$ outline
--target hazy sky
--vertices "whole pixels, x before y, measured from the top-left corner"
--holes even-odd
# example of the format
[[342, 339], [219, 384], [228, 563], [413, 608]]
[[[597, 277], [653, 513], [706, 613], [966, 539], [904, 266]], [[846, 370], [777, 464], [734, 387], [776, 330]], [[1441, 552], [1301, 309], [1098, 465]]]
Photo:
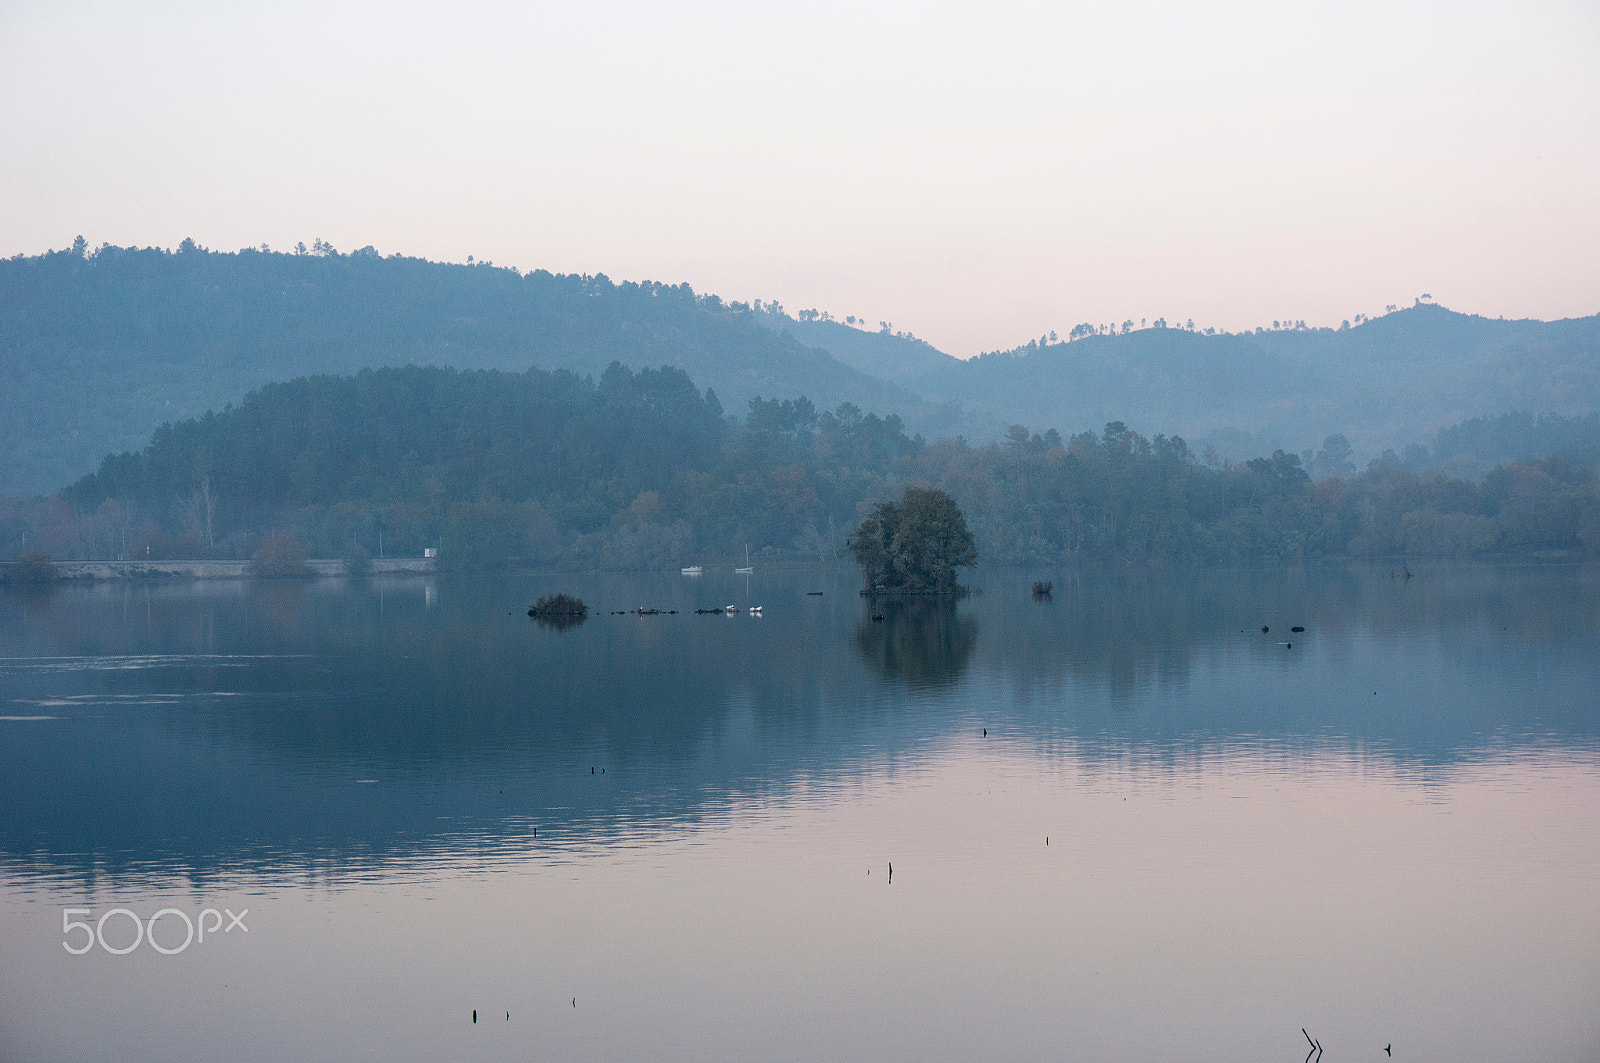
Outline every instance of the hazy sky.
[[1600, 3], [1596, 0], [1056, 3], [451, 3], [0, 2], [0, 255], [65, 246], [78, 232], [98, 243], [175, 246], [186, 234], [215, 249], [326, 238], [343, 251], [371, 243], [381, 251], [693, 284], [696, 289], [890, 321], [962, 356], [1088, 322], [1159, 316], [1236, 329], [1287, 317], [1325, 325], [1427, 292], [1456, 310], [1549, 318], [1600, 312]]

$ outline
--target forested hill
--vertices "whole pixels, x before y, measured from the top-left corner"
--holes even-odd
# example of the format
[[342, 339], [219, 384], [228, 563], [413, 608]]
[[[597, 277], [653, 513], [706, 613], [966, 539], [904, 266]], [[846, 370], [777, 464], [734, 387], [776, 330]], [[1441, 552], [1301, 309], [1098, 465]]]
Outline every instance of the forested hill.
[[202, 415], [276, 379], [411, 364], [520, 371], [533, 367], [599, 375], [610, 364], [679, 367], [738, 413], [752, 397], [807, 395], [823, 409], [842, 403], [900, 416], [930, 437], [1002, 438], [1015, 422], [1079, 432], [1115, 420], [1186, 436], [1198, 450], [1213, 442], [1221, 457], [1240, 460], [1279, 448], [1304, 453], [1335, 433], [1347, 437], [1357, 462], [1422, 441], [1448, 425], [1522, 411], [1582, 418], [1600, 408], [1600, 316], [1556, 322], [1490, 320], [1425, 304], [1334, 330], [1284, 326], [1215, 336], [1185, 328], [1072, 329], [1073, 343], [1047, 336], [1014, 350], [961, 361], [906, 333], [852, 327], [811, 310], [791, 318], [778, 307], [731, 303], [678, 286], [383, 257], [370, 249], [349, 253], [211, 253], [186, 242], [178, 252], [83, 247], [0, 263], [0, 495], [50, 491], [94, 468], [104, 454], [140, 447], [159, 424]]
[[1403, 447], [1454, 423], [1524, 410], [1578, 417], [1600, 408], [1600, 316], [1551, 322], [1498, 320], [1456, 313], [1427, 303], [1340, 329], [1288, 327], [1216, 335], [1159, 326], [1103, 335], [1081, 325], [1073, 342], [1039, 343], [950, 364], [935, 363], [924, 374], [899, 380], [930, 403], [958, 399], [995, 418], [1089, 426], [1113, 417], [1183, 433], [1198, 443], [1218, 429], [1239, 429], [1289, 449], [1303, 449], [1331, 433], [1346, 434], [1361, 456]]
[[140, 447], [158, 425], [218, 410], [263, 384], [309, 373], [351, 373], [361, 368], [410, 364], [523, 370], [533, 366], [599, 375], [612, 360], [638, 367], [669, 364], [683, 369], [737, 410], [754, 396], [807, 394], [830, 406], [846, 400], [869, 408], [911, 410], [915, 398], [789, 336], [760, 326], [750, 314], [679, 284], [613, 283], [603, 275], [581, 276], [438, 263], [371, 252], [301, 254], [208, 252], [187, 241], [179, 251], [106, 247], [92, 253], [79, 249], [0, 261], [0, 454], [0, 495], [51, 491], [91, 470], [105, 454]]
[[704, 549], [732, 556], [747, 544], [797, 547], [815, 558], [823, 530], [852, 524], [858, 502], [893, 477], [898, 459], [923, 447], [894, 416], [879, 418], [847, 403], [820, 415], [809, 400], [751, 400], [741, 425], [726, 416], [719, 400], [676, 368], [632, 371], [614, 363], [595, 380], [562, 370], [512, 373], [413, 367], [298, 379], [254, 391], [236, 408], [160, 428], [144, 450], [106, 457], [99, 469], [60, 494], [83, 538], [77, 547], [58, 545], [58, 556], [76, 553], [247, 557], [268, 528], [293, 528], [314, 550], [337, 554], [356, 546], [378, 553], [380, 529], [390, 552], [409, 555], [440, 544], [451, 563], [474, 564], [517, 558], [624, 566], [659, 562]]
[[907, 333], [892, 331], [886, 322], [876, 331], [867, 330], [863, 321], [858, 328], [854, 320], [842, 322], [814, 309], [790, 317], [780, 306], [758, 307], [757, 320], [773, 330], [791, 334], [803, 344], [827, 350], [836, 358], [859, 370], [898, 384], [913, 386], [925, 382], [929, 375], [959, 365], [960, 360]]
[[[1344, 557], [1600, 554], [1600, 488], [1593, 470], [1558, 458], [1500, 467], [1476, 483], [1416, 473], [1387, 460], [1312, 483], [1298, 456], [1281, 452], [1219, 469], [1197, 459], [1181, 437], [1139, 435], [1120, 422], [1070, 436], [1013, 426], [1002, 444], [911, 437], [897, 417], [880, 418], [847, 404], [822, 412], [806, 399], [752, 401], [739, 422], [678, 369], [633, 371], [614, 365], [596, 380], [567, 373], [406, 368], [299, 379], [261, 389], [235, 408], [161, 428], [144, 450], [106, 458], [99, 470], [50, 500], [0, 498], [0, 559], [38, 549], [55, 557], [251, 557], [271, 532], [291, 532], [319, 556], [414, 555], [435, 545], [446, 567], [505, 564], [659, 568], [741, 557], [747, 544], [765, 558], [833, 558], [871, 502], [897, 497], [907, 483], [941, 486], [963, 506], [983, 560], [1054, 565], [1131, 561], [1172, 563]], [[1318, 461], [1339, 468], [1340, 454]]]

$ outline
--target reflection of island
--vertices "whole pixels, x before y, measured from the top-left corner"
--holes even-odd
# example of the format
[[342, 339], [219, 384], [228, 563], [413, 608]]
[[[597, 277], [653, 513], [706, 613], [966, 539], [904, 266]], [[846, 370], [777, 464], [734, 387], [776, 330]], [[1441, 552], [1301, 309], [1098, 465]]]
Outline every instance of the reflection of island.
[[[853, 581], [804, 571], [765, 582], [765, 618], [696, 615], [692, 610], [735, 600], [735, 589], [631, 575], [573, 579], [597, 613], [584, 626], [557, 633], [528, 622], [521, 592], [490, 581], [105, 584], [64, 587], [42, 598], [0, 593], [0, 714], [0, 861], [85, 877], [129, 871], [132, 862], [199, 875], [264, 859], [396, 859], [454, 836], [509, 837], [536, 823], [541, 845], [626, 824], [688, 822], [721, 803], [839, 774], [959, 728], [974, 708], [1007, 715], [1011, 733], [1050, 748], [1065, 740], [1082, 756], [1331, 739], [1418, 763], [1447, 763], [1528, 737], [1539, 743], [1600, 745], [1600, 683], [1590, 661], [1600, 618], [1600, 569], [1449, 567], [1393, 581], [1380, 569], [1322, 568], [1054, 573], [1053, 602], [1031, 597], [1032, 572], [979, 572], [986, 592], [957, 604], [946, 597], [857, 599]], [[673, 615], [611, 616], [604, 609], [642, 602], [679, 609]], [[1279, 630], [1304, 625], [1291, 651]]]
[[934, 688], [953, 684], [964, 671], [977, 641], [977, 623], [969, 616], [959, 615], [954, 598], [947, 596], [908, 597], [893, 596], [869, 599], [856, 633], [857, 646], [864, 659], [885, 678], [902, 681], [912, 688]]
[[566, 613], [555, 613], [542, 612], [530, 614], [538, 627], [559, 631], [565, 631], [583, 624], [587, 618], [587, 614], [570, 612]]

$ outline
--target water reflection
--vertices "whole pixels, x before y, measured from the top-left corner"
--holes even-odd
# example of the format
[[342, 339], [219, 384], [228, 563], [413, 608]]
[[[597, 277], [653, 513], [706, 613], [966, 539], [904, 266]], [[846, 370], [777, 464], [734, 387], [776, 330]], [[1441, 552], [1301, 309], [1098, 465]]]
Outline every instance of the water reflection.
[[531, 618], [538, 627], [556, 631], [565, 631], [579, 626], [587, 620], [587, 615], [579, 613], [538, 613]]
[[[529, 622], [534, 580], [62, 587], [46, 598], [0, 598], [0, 1033], [7, 1059], [92, 1061], [327, 1058], [510, 1058], [529, 1049], [561, 1059], [769, 1059], [797, 1044], [823, 1059], [1301, 1059], [1301, 1024], [1341, 1056], [1523, 1060], [1594, 1058], [1599, 981], [1600, 681], [1594, 661], [1600, 599], [1592, 569], [1428, 569], [1406, 584], [1363, 569], [977, 574], [985, 592], [958, 603], [881, 603], [874, 623], [848, 570], [728, 578], [562, 577], [594, 610], [587, 624], [561, 631]], [[252, 931], [174, 956], [64, 953], [62, 907], [195, 910], [203, 905], [250, 909]], [[692, 611], [763, 603], [762, 617]], [[614, 616], [643, 602], [678, 614]], [[1052, 601], [1031, 596], [1038, 578], [1054, 582]]]
[[958, 613], [958, 603], [952, 597], [880, 597], [867, 599], [863, 617], [857, 625], [856, 644], [860, 655], [879, 675], [915, 690], [930, 690], [952, 686], [964, 671], [977, 643], [977, 623], [971, 616]]
[[[295, 859], [390, 860], [459, 838], [600, 837], [683, 823], [806, 788], [842, 786], [985, 726], [1034, 755], [1172, 764], [1215, 749], [1352, 750], [1425, 769], [1520, 748], [1594, 747], [1600, 686], [1592, 660], [1600, 613], [1595, 571], [1570, 568], [1437, 568], [1406, 584], [1360, 568], [1052, 574], [1053, 600], [1033, 599], [1034, 572], [981, 571], [984, 593], [960, 602], [880, 600], [874, 622], [848, 570], [759, 574], [752, 582], [599, 575], [564, 579], [596, 615], [569, 630], [536, 626], [525, 615], [537, 583], [384, 581], [65, 586], [47, 597], [0, 595], [0, 717], [0, 807], [0, 854], [41, 874], [214, 873], [216, 868]], [[692, 610], [760, 599], [765, 616], [696, 615]], [[642, 602], [679, 611], [675, 616], [608, 615]], [[1308, 629], [1287, 649], [1277, 634], [1294, 624]]]

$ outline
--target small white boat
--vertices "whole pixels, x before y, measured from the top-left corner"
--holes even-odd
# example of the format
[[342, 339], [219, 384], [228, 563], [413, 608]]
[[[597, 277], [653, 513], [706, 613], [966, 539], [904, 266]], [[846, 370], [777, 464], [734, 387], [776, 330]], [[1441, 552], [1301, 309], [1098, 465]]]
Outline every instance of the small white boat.
[[753, 567], [739, 567], [734, 570], [736, 574], [749, 574], [753, 573]]
[[690, 566], [681, 569], [682, 575], [689, 576], [699, 576], [703, 574], [703, 570], [701, 566]]
[[749, 607], [747, 611], [751, 616], [760, 616], [762, 613], [763, 607], [759, 605], [757, 606]]
[[729, 615], [735, 615], [739, 613], [739, 608], [735, 605], [731, 604], [727, 606], [725, 612]]

